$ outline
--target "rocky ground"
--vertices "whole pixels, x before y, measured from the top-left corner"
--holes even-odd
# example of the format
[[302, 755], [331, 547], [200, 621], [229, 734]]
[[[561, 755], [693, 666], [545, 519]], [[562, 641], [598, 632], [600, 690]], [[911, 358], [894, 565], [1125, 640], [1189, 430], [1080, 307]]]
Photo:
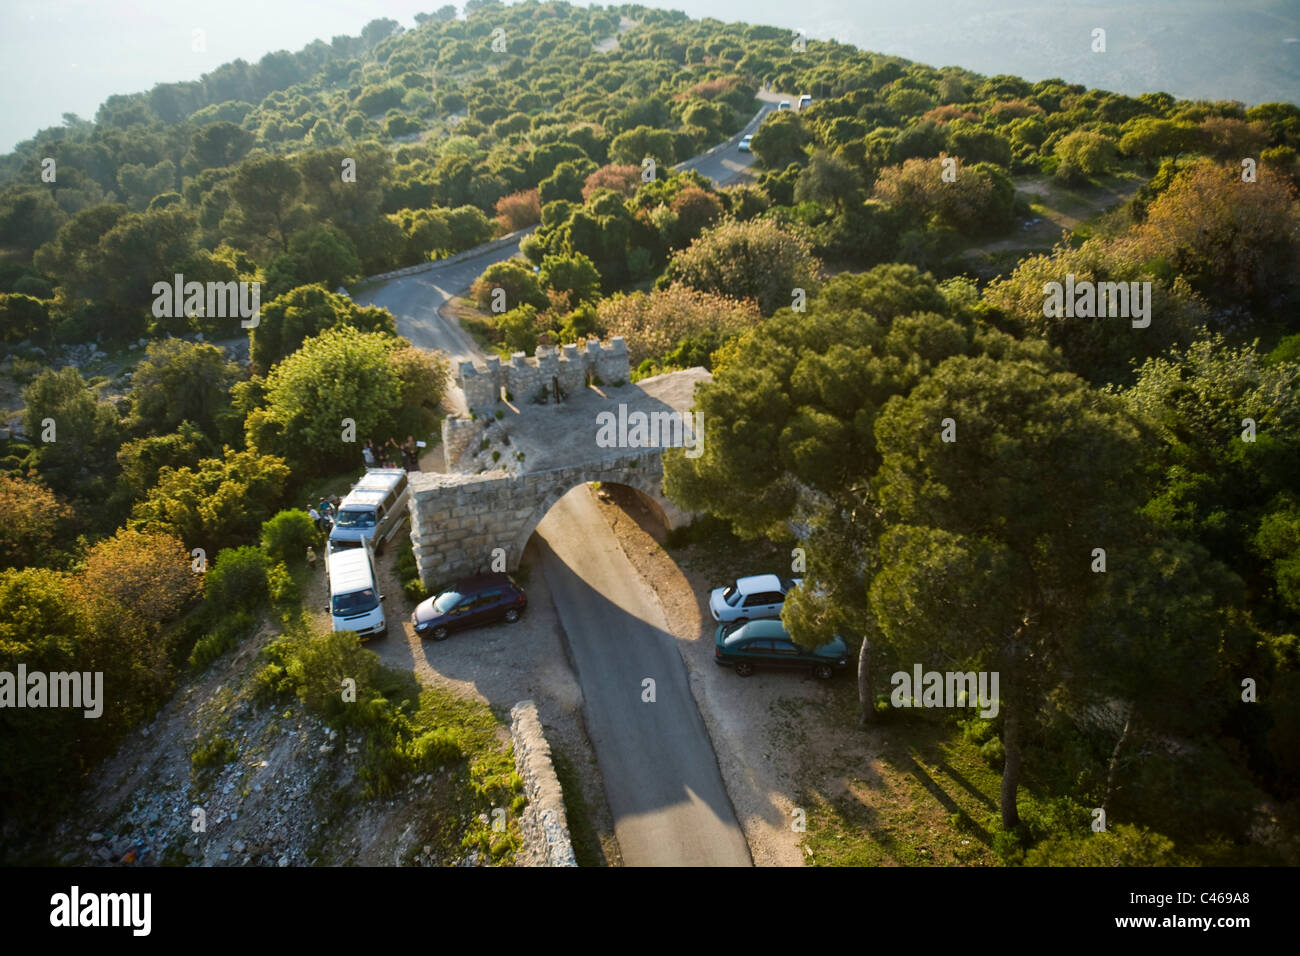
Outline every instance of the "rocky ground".
[[[46, 850], [53, 859], [72, 865], [233, 865], [284, 866], [320, 863], [337, 865], [476, 864], [478, 855], [450, 856], [437, 850], [438, 815], [450, 800], [450, 771], [421, 775], [388, 800], [354, 801], [359, 746], [304, 714], [296, 701], [261, 707], [253, 704], [248, 683], [257, 666], [258, 652], [273, 635], [268, 628], [214, 664], [207, 674], [179, 691], [150, 724], [131, 735], [93, 777], [76, 810], [58, 828]], [[231, 762], [216, 760], [211, 768], [194, 767], [194, 750], [219, 738], [233, 744]]]

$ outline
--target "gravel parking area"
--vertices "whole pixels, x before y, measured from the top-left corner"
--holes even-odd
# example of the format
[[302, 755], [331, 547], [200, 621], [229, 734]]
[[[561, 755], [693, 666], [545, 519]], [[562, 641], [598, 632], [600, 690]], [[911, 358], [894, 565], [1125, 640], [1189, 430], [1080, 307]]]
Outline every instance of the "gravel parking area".
[[379, 562], [386, 612], [391, 618], [387, 637], [366, 643], [387, 665], [412, 671], [421, 682], [481, 700], [503, 715], [517, 702], [531, 698], [536, 702], [548, 743], [566, 758], [581, 786], [582, 799], [597, 836], [599, 863], [618, 866], [621, 862], [599, 769], [582, 721], [582, 693], [565, 655], [558, 621], [534, 546], [530, 544], [524, 555], [521, 581], [530, 601], [526, 613], [516, 624], [499, 624], [457, 632], [442, 642], [421, 640], [415, 633], [409, 619], [414, 606], [403, 594], [394, 570], [396, 546], [389, 548]]

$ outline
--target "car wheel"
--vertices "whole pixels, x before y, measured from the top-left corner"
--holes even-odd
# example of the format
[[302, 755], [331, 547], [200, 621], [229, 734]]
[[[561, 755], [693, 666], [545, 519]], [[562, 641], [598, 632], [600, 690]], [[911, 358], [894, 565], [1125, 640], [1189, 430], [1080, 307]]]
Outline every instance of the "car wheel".
[[812, 673], [815, 678], [822, 680], [826, 680], [832, 677], [833, 671], [829, 665], [825, 664], [819, 664], [813, 666]]
[[519, 619], [519, 610], [512, 608], [507, 610], [504, 616], [505, 621], [509, 623], [516, 623]]
[[449, 632], [447, 628], [441, 626], [433, 629], [430, 636], [433, 640], [438, 641], [444, 640], [449, 636]]
[[734, 664], [734, 669], [737, 674], [742, 677], [747, 677], [752, 675], [754, 671], [754, 666], [751, 662], [743, 661], [739, 661]]

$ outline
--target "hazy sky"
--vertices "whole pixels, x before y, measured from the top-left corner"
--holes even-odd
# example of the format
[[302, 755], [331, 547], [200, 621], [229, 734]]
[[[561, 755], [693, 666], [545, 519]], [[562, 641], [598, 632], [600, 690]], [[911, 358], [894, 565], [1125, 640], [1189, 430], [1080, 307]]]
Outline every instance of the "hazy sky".
[[[1160, 88], [1177, 95], [1255, 101], [1300, 98], [1300, 0], [1112, 0], [1108, 3], [1035, 0], [650, 0], [645, 5], [686, 11], [692, 16], [778, 25], [939, 66], [959, 64], [984, 73], [1010, 72], [1034, 80], [1052, 76], [1131, 93]], [[60, 124], [64, 111], [90, 119], [108, 94], [146, 91], [156, 83], [190, 79], [238, 57], [253, 62], [272, 49], [298, 50], [313, 40], [358, 34], [366, 22], [386, 15], [412, 28], [415, 13], [440, 8], [443, 0], [203, 0], [136, 0], [0, 0], [0, 153], [44, 127]], [[1108, 30], [1109, 52], [1100, 57], [1089, 50], [1090, 30], [1098, 25]], [[193, 50], [193, 30], [204, 30], [205, 52]]]

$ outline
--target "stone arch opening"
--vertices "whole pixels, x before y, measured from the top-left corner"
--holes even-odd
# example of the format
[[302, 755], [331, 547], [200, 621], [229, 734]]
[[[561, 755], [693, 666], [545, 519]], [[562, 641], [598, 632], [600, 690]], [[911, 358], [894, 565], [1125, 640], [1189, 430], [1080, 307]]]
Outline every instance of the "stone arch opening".
[[[521, 525], [509, 548], [507, 556], [510, 570], [514, 570], [518, 567], [528, 543], [545, 517], [560, 500], [575, 489], [590, 484], [598, 479], [581, 479], [564, 486], [558, 486], [533, 508], [531, 514]], [[645, 507], [651, 518], [651, 523], [661, 530], [661, 536], [676, 526], [670, 516], [671, 503], [662, 500], [658, 494], [648, 492], [629, 481], [601, 480], [601, 487], [621, 492], [625, 500], [629, 499]]]

